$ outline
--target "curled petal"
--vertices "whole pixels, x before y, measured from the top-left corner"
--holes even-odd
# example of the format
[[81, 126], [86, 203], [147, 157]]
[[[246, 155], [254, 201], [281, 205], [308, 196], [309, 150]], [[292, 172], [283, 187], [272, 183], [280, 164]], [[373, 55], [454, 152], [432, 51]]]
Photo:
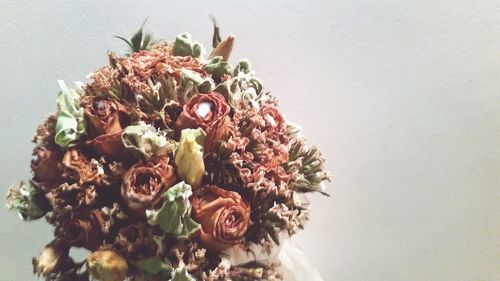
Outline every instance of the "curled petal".
[[102, 135], [99, 136], [87, 142], [87, 144], [91, 146], [97, 154], [109, 157], [113, 159], [118, 159], [123, 158], [125, 151], [125, 147], [122, 141], [121, 136], [121, 130], [120, 132]]

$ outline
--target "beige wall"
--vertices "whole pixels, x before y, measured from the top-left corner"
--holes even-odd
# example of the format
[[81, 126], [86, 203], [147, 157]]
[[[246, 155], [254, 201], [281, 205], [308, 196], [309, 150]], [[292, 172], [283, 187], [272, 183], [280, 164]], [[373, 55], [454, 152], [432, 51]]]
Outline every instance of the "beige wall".
[[[328, 281], [414, 280], [489, 281], [500, 280], [500, 99], [500, 1], [390, 1], [386, 0], [346, 1], [135, 1], [4, 1], [0, 3], [0, 142], [1, 152], [0, 187], [3, 194], [10, 183], [29, 176], [30, 140], [36, 126], [48, 112], [55, 109], [56, 79], [81, 80], [91, 71], [106, 63], [106, 50], [124, 50], [125, 46], [112, 35], [128, 35], [149, 15], [148, 28], [160, 36], [171, 38], [186, 30], [205, 45], [210, 45], [211, 27], [206, 15], [215, 14], [222, 26], [222, 33], [232, 32], [238, 37], [234, 57], [249, 58], [268, 89], [281, 99], [281, 108], [291, 120], [301, 123], [307, 137], [322, 147], [335, 180], [329, 187], [332, 198], [313, 197], [312, 218], [306, 229], [295, 238]], [[0, 214], [0, 280], [31, 280], [31, 259], [50, 238], [52, 230], [44, 223], [21, 224], [16, 215], [1, 209]]]

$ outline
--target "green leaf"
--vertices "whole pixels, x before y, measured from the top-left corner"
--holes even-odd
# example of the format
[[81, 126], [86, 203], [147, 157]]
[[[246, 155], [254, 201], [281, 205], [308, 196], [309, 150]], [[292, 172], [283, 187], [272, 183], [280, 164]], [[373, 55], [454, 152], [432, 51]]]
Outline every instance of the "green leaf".
[[7, 208], [11, 210], [17, 210], [21, 218], [26, 221], [36, 220], [44, 216], [50, 210], [50, 206], [45, 197], [43, 192], [42, 192], [31, 183], [26, 184], [22, 181], [17, 184], [11, 186], [8, 191], [6, 198], [7, 204]]
[[241, 72], [245, 74], [250, 74], [252, 73], [251, 68], [251, 63], [246, 59], [241, 59], [235, 67], [233, 75], [236, 76]]
[[241, 81], [245, 84], [243, 88], [252, 88], [256, 91], [255, 92], [256, 95], [260, 95], [263, 90], [262, 82], [256, 77], [255, 76], [254, 72], [251, 68], [251, 64], [248, 60], [244, 59], [241, 59], [238, 63], [234, 69], [233, 76], [238, 77], [244, 81]]
[[142, 46], [144, 46], [144, 49], [149, 49], [149, 46], [154, 43], [153, 34], [151, 33], [147, 33], [143, 35]]
[[174, 41], [172, 49], [173, 49], [173, 54], [176, 56], [190, 56], [200, 58], [204, 52], [203, 47], [197, 42], [193, 42], [190, 34], [188, 33], [182, 33], [176, 37], [175, 41]]
[[143, 36], [143, 29], [147, 19], [143, 22], [143, 23], [140, 29], [132, 36], [131, 41], [131, 42], [133, 49], [134, 52], [137, 52], [141, 50], [141, 44]]
[[191, 82], [197, 89], [199, 93], [207, 93], [211, 92], [214, 87], [213, 83], [210, 79], [206, 79], [202, 77], [199, 73], [189, 70], [185, 69], [181, 69], [181, 85], [185, 87]]
[[215, 16], [211, 15], [209, 15], [209, 18], [213, 25], [214, 31], [212, 41], [212, 47], [215, 48], [216, 48], [218, 44], [222, 41], [222, 39], [220, 35], [220, 28], [216, 20]]
[[170, 281], [196, 281], [187, 271], [187, 267], [183, 267], [179, 269], [179, 268], [174, 269], [172, 273], [172, 279], [171, 277]]
[[77, 90], [67, 87], [63, 81], [59, 80], [58, 82], [61, 88], [61, 92], [58, 94], [57, 101], [58, 109], [56, 126], [55, 143], [64, 148], [74, 146], [78, 144], [81, 138], [85, 133], [85, 121], [83, 108], [78, 107], [80, 93]]
[[131, 53], [138, 52], [142, 50], [149, 50], [155, 41], [152, 34], [150, 33], [144, 33], [144, 27], [147, 21], [147, 19], [146, 19], [141, 26], [131, 38], [132, 39], [128, 40], [120, 36], [115, 36], [115, 38], [117, 38], [123, 41], [129, 46]]
[[164, 276], [170, 276], [172, 269], [172, 267], [170, 263], [165, 263], [160, 257], [156, 256], [153, 256], [148, 258], [140, 260], [136, 263], [136, 266], [143, 271], [146, 275], [151, 276], [153, 276], [160, 273]]
[[125, 128], [121, 136], [125, 148], [129, 151], [137, 158], [143, 160], [147, 160], [153, 156], [161, 156], [166, 155], [175, 148], [175, 141], [166, 138], [166, 132], [158, 130], [154, 127], [141, 122], [137, 125], [132, 125]]
[[[235, 67], [232, 73], [232, 78], [218, 84], [214, 91], [221, 93], [226, 99], [231, 106], [236, 106], [242, 101], [250, 105], [258, 110], [263, 101], [266, 97], [266, 92], [264, 94], [262, 82], [255, 76], [253, 71], [252, 71], [250, 62], [245, 59], [241, 59]], [[207, 71], [215, 72], [215, 75], [223, 75], [222, 73], [229, 71], [230, 67], [222, 70], [217, 70], [218, 65], [223, 62], [216, 60], [217, 61], [208, 62], [204, 69], [210, 69]], [[215, 69], [211, 71], [210, 66]]]
[[205, 62], [204, 69], [207, 73], [211, 74], [213, 79], [216, 81], [221, 81], [222, 77], [227, 74], [227, 75], [231, 75], [233, 72], [233, 67], [228, 62], [224, 62], [220, 56], [218, 56], [210, 59]]
[[130, 41], [120, 36], [116, 36], [114, 37], [123, 41], [128, 45], [131, 50], [135, 49], [134, 48], [132, 44], [133, 43], [128, 42]]
[[177, 239], [186, 240], [200, 229], [200, 225], [193, 220], [190, 216], [191, 210], [191, 206], [189, 198], [192, 194], [191, 186], [184, 182], [180, 182], [167, 190], [164, 194], [164, 201], [162, 207], [157, 210], [147, 210], [146, 214], [149, 224], [154, 225], [159, 225], [164, 232], [170, 234], [175, 235]]

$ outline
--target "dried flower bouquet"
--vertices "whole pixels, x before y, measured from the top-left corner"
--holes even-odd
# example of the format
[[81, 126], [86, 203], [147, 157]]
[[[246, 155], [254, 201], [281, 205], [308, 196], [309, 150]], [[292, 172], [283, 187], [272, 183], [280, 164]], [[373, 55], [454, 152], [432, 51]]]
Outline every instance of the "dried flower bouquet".
[[[179, 35], [171, 45], [164, 40], [156, 40], [142, 28], [129, 40], [119, 37], [130, 46], [130, 54], [120, 57], [109, 51], [109, 64], [90, 74], [88, 84], [76, 83], [72, 88], [59, 80], [61, 90], [57, 97], [57, 112], [51, 114], [36, 130], [34, 156], [31, 166], [33, 178], [10, 187], [7, 197], [8, 208], [18, 210], [23, 220], [30, 221], [44, 217], [54, 228], [55, 239], [46, 246], [39, 257], [33, 259], [34, 271], [48, 280], [59, 281], [97, 280], [106, 281], [139, 280], [280, 280], [282, 276], [274, 262], [251, 261], [243, 264], [231, 264], [229, 252], [236, 249], [252, 252], [252, 245], [260, 245], [264, 248], [279, 244], [282, 232], [293, 236], [308, 218], [308, 206], [301, 201], [300, 193], [322, 192], [322, 182], [329, 179], [321, 153], [316, 147], [306, 145], [298, 127], [287, 121], [278, 109], [276, 99], [264, 90], [261, 80], [256, 77], [248, 61], [243, 59], [233, 65], [228, 61], [235, 40], [232, 35], [222, 41], [214, 19], [213, 51], [206, 57], [202, 46], [186, 33]], [[69, 256], [71, 247], [86, 248], [92, 253], [80, 263]]]

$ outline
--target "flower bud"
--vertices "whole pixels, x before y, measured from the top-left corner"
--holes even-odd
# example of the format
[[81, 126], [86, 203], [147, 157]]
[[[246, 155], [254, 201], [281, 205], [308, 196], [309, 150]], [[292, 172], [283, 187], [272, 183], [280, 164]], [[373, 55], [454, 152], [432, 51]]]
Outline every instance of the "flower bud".
[[100, 281], [123, 281], [126, 277], [128, 269], [128, 265], [125, 259], [119, 255], [115, 252], [110, 250], [104, 250], [100, 251], [96, 251], [91, 254], [87, 257], [87, 266], [90, 273], [94, 278]]
[[234, 43], [234, 39], [235, 39], [233, 35], [229, 35], [225, 40], [220, 42], [213, 50], [209, 57], [210, 58], [221, 56], [223, 61], [228, 61], [233, 48]]
[[68, 256], [69, 252], [69, 248], [64, 241], [60, 240], [54, 240], [45, 247], [42, 251], [38, 259], [34, 258], [33, 259], [34, 272], [47, 276], [58, 268], [60, 264], [64, 262]]
[[179, 144], [175, 154], [175, 162], [177, 166], [177, 171], [178, 175], [194, 188], [199, 187], [201, 184], [202, 178], [205, 171], [205, 167], [203, 159], [203, 153], [202, 151], [205, 134], [201, 128], [196, 129], [186, 129], [182, 130]]

